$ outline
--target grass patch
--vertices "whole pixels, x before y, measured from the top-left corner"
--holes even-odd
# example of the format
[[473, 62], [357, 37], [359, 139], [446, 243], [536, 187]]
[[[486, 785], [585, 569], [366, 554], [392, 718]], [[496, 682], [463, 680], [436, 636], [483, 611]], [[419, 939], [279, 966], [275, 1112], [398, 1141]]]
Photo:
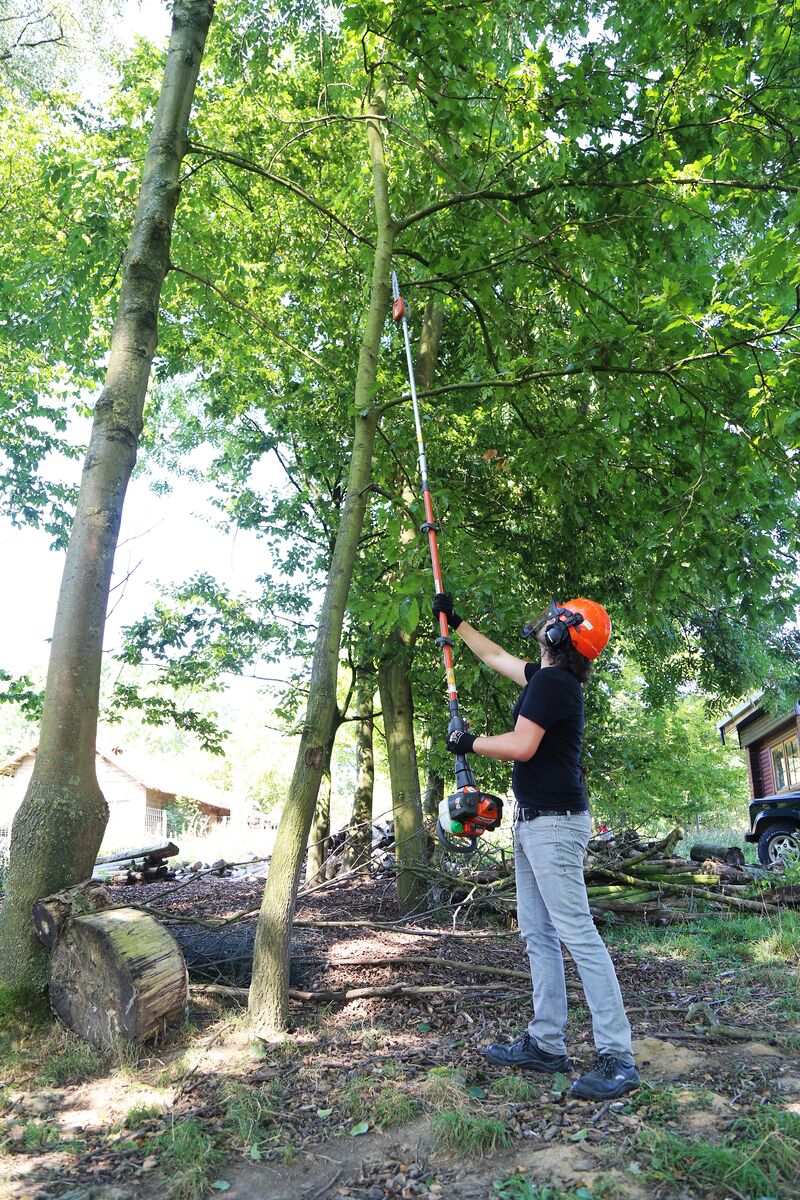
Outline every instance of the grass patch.
[[369, 1120], [371, 1124], [383, 1127], [401, 1124], [411, 1119], [420, 1111], [421, 1105], [415, 1097], [393, 1082], [380, 1079], [376, 1080], [363, 1074], [358, 1073], [350, 1077], [341, 1094], [339, 1104], [345, 1114], [357, 1121]]
[[432, 1133], [435, 1146], [442, 1147], [466, 1156], [484, 1156], [510, 1147], [514, 1141], [513, 1134], [505, 1122], [496, 1118], [477, 1116], [461, 1108], [437, 1113], [432, 1120]]
[[224, 1156], [211, 1134], [193, 1117], [170, 1123], [169, 1128], [147, 1140], [146, 1151], [158, 1155], [160, 1170], [166, 1180], [165, 1195], [171, 1200], [198, 1200], [205, 1195]]
[[59, 1087], [81, 1083], [105, 1073], [107, 1069], [107, 1059], [100, 1051], [84, 1042], [70, 1039], [64, 1047], [52, 1055], [37, 1076], [37, 1082], [47, 1086]]
[[45, 1151], [61, 1145], [61, 1132], [59, 1128], [40, 1122], [31, 1121], [26, 1123], [24, 1127], [23, 1146], [25, 1150], [30, 1152]]
[[466, 1085], [464, 1076], [453, 1067], [443, 1066], [430, 1068], [424, 1086], [425, 1096], [432, 1106], [439, 1109], [460, 1107], [466, 1100]]
[[223, 1093], [226, 1106], [225, 1129], [244, 1149], [258, 1152], [262, 1143], [274, 1132], [275, 1118], [281, 1111], [274, 1106], [281, 1101], [282, 1089], [279, 1080], [273, 1080], [269, 1087], [262, 1089], [242, 1084], [229, 1084]]
[[492, 1196], [499, 1200], [611, 1200], [612, 1196], [619, 1194], [614, 1185], [608, 1181], [597, 1179], [591, 1187], [582, 1187], [575, 1191], [564, 1192], [547, 1184], [537, 1184], [529, 1177], [517, 1173], [506, 1178], [497, 1180], [493, 1183]]
[[129, 1130], [138, 1128], [142, 1124], [162, 1117], [163, 1113], [162, 1108], [156, 1105], [135, 1105], [128, 1112], [125, 1117], [122, 1127]]
[[640, 1135], [642, 1143], [651, 1151], [651, 1174], [672, 1184], [684, 1183], [693, 1194], [700, 1192], [710, 1200], [723, 1200], [733, 1194], [749, 1197], [760, 1197], [797, 1195], [796, 1182], [800, 1169], [800, 1115], [771, 1106], [765, 1106], [753, 1116], [737, 1121], [718, 1144], [689, 1140], [659, 1130], [646, 1130]]
[[604, 932], [605, 939], [618, 947], [631, 950], [640, 958], [677, 959], [697, 968], [704, 964], [722, 967], [732, 967], [757, 962], [763, 970], [797, 965], [800, 961], [800, 912], [786, 911], [779, 914], [743, 916], [708, 915], [692, 923], [690, 927], [671, 926], [661, 929], [610, 926]]
[[497, 1096], [507, 1101], [521, 1103], [538, 1099], [540, 1095], [541, 1089], [536, 1083], [520, 1075], [506, 1075], [495, 1081], [491, 1086], [491, 1092], [493, 1096]]
[[625, 1106], [624, 1112], [638, 1114], [653, 1122], [660, 1123], [676, 1119], [680, 1111], [678, 1100], [674, 1089], [666, 1085], [655, 1085], [644, 1081]]

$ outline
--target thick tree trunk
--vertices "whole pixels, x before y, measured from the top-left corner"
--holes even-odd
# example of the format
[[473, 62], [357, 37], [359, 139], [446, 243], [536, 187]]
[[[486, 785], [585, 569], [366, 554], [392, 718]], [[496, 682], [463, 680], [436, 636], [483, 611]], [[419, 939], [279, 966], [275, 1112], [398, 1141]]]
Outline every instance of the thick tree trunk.
[[379, 688], [391, 782], [396, 857], [398, 906], [401, 913], [409, 913], [418, 906], [426, 891], [425, 871], [427, 867], [426, 836], [423, 825], [419, 776], [414, 741], [412, 696], [410, 682], [410, 669], [413, 652], [408, 640], [394, 630], [389, 640], [389, 646], [379, 665]]
[[373, 750], [375, 674], [372, 664], [360, 664], [356, 669], [356, 717], [355, 730], [356, 752], [356, 776], [344, 869], [351, 870], [361, 868], [369, 862], [372, 842], [372, 814], [374, 790], [374, 754]]
[[90, 876], [109, 814], [95, 775], [95, 747], [102, 647], [109, 589], [125, 492], [136, 457], [148, 380], [157, 341], [157, 321], [162, 284], [169, 268], [170, 237], [179, 195], [179, 168], [186, 149], [188, 121], [213, 6], [210, 0], [175, 0], [171, 38], [161, 92], [145, 163], [134, 228], [123, 262], [119, 309], [112, 335], [108, 370], [104, 387], [98, 399], [57, 606], [39, 746], [31, 783], [13, 824], [7, 891], [0, 929], [0, 979], [16, 989], [38, 989], [46, 983], [46, 953], [36, 938], [30, 914], [35, 900]]
[[99, 1048], [110, 1049], [118, 1039], [140, 1042], [163, 1034], [168, 1027], [182, 1022], [188, 1013], [188, 978], [186, 965], [176, 941], [153, 917], [133, 909], [124, 908], [82, 916], [68, 921], [53, 950], [50, 973], [50, 998], [53, 1009], [66, 1026]]
[[[371, 479], [371, 467], [379, 414], [373, 404], [382, 329], [385, 324], [390, 296], [390, 271], [394, 232], [389, 208], [387, 174], [380, 120], [365, 121], [373, 177], [377, 231], [369, 307], [360, 351], [355, 390], [355, 426], [346, 493], [321, 613], [312, 665], [308, 705], [289, 794], [285, 802], [258, 921], [249, 1008], [255, 1031], [265, 1034], [285, 1029], [288, 1021], [288, 982], [290, 931], [300, 873], [322, 774], [325, 742], [336, 708], [336, 682], [343, 620]], [[367, 112], [381, 116], [383, 105], [376, 100]]]

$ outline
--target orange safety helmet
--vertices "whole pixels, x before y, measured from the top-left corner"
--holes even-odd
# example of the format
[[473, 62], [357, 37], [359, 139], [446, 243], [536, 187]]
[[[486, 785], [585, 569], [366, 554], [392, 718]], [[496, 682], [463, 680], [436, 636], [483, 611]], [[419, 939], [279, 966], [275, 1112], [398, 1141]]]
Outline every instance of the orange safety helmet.
[[596, 659], [608, 643], [612, 628], [609, 615], [603, 606], [596, 602], [585, 598], [576, 598], [563, 605], [551, 600], [549, 613], [526, 625], [522, 632], [525, 637], [538, 632], [545, 625], [544, 641], [553, 648], [563, 644], [568, 636], [577, 651], [590, 660]]
[[558, 620], [567, 625], [569, 636], [575, 648], [585, 657], [590, 660], [596, 659], [605, 648], [610, 638], [612, 627], [608, 611], [600, 604], [587, 598], [577, 598], [567, 602], [563, 605], [553, 605], [558, 611]]

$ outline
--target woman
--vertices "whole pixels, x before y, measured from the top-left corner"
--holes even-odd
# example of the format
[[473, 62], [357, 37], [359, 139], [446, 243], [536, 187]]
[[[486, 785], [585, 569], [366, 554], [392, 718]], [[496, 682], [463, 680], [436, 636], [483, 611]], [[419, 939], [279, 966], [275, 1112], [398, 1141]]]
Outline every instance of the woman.
[[450, 626], [485, 664], [523, 687], [514, 709], [514, 731], [487, 738], [459, 730], [448, 735], [447, 748], [457, 754], [473, 753], [513, 763], [512, 786], [516, 802], [514, 838], [518, 922], [531, 962], [534, 1016], [525, 1033], [510, 1045], [491, 1044], [485, 1053], [492, 1063], [551, 1073], [568, 1070], [565, 1037], [567, 998], [561, 942], [566, 946], [579, 971], [591, 1016], [597, 1056], [592, 1069], [573, 1083], [571, 1095], [592, 1100], [610, 1100], [639, 1086], [631, 1045], [631, 1033], [614, 967], [591, 917], [583, 872], [584, 856], [591, 832], [581, 761], [584, 715], [582, 685], [589, 676], [591, 664], [608, 642], [612, 626], [605, 608], [590, 600], [576, 599], [563, 606], [552, 603], [548, 615], [523, 630], [524, 636], [537, 635], [541, 662], [537, 664], [513, 656], [478, 632], [457, 614], [448, 595], [436, 595], [433, 614], [446, 613]]

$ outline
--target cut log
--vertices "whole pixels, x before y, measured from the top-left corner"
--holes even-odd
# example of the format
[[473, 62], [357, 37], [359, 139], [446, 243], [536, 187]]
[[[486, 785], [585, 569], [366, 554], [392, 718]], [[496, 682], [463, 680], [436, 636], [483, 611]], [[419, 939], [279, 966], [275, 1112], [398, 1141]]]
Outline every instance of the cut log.
[[41, 899], [33, 907], [33, 921], [37, 936], [44, 946], [52, 950], [61, 935], [64, 925], [70, 918], [102, 911], [111, 907], [114, 902], [106, 888], [98, 880], [89, 880], [81, 884]]
[[64, 926], [52, 954], [50, 974], [50, 1000], [54, 1011], [67, 1027], [99, 1048], [108, 1049], [118, 1040], [141, 1042], [162, 1035], [166, 1028], [182, 1021], [188, 1013], [188, 976], [183, 956], [173, 937], [153, 918], [129, 907], [72, 918]]
[[111, 855], [101, 857], [96, 860], [96, 866], [119, 862], [127, 862], [141, 860], [147, 860], [156, 863], [165, 858], [173, 857], [179, 853], [179, 847], [170, 841], [149, 846], [117, 852]]
[[730, 866], [742, 868], [746, 865], [742, 849], [736, 846], [726, 847], [699, 843], [692, 846], [690, 850], [690, 859], [695, 862], [703, 862], [707, 859], [718, 859]]

